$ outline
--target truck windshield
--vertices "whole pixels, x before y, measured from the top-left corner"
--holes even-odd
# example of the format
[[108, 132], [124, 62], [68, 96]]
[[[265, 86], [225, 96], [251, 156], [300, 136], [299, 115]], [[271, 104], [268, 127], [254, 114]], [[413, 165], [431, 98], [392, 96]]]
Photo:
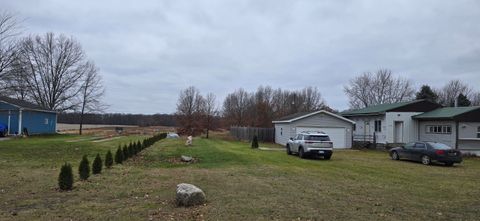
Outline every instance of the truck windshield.
[[305, 135], [305, 140], [321, 141], [330, 141], [330, 138], [328, 136], [312, 135], [307, 135], [306, 137]]

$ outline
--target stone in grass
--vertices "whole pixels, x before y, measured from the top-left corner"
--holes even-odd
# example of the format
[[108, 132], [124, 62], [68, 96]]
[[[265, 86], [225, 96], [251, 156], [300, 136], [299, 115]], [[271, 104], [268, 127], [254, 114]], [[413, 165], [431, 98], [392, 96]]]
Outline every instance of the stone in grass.
[[190, 162], [194, 159], [192, 157], [183, 155], [182, 154], [181, 159], [183, 162]]
[[191, 184], [183, 183], [177, 185], [176, 194], [176, 202], [178, 206], [183, 206], [187, 207], [191, 206], [200, 205], [204, 204], [206, 201], [206, 197], [203, 191], [199, 188]]

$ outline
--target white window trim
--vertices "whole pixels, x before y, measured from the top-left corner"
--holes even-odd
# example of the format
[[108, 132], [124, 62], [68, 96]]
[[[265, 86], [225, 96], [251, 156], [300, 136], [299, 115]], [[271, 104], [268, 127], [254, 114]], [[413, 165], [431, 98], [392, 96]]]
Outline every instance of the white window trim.
[[426, 133], [429, 134], [452, 134], [452, 126], [450, 125], [426, 125], [425, 130]]

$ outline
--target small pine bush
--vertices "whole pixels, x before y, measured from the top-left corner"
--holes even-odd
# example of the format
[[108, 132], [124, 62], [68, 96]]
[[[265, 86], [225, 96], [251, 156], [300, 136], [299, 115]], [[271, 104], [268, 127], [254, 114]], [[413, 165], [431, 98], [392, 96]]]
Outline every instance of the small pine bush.
[[258, 140], [257, 136], [255, 135], [254, 134], [253, 140], [251, 146], [251, 148], [258, 148], [259, 147]]
[[135, 155], [136, 155], [140, 152], [139, 149], [139, 148], [136, 142], [133, 142], [133, 150]]
[[133, 157], [135, 154], [134, 147], [132, 143], [130, 142], [128, 146], [129, 156], [129, 157]]
[[58, 183], [60, 190], [71, 190], [73, 187], [73, 174], [71, 165], [67, 163], [63, 164], [65, 165], [62, 165], [60, 173], [58, 179]]
[[140, 141], [137, 141], [137, 146], [139, 150], [140, 153], [143, 148], [142, 145]]
[[106, 155], [105, 158], [105, 167], [107, 168], [111, 168], [113, 164], [113, 159], [111, 151], [109, 150]]
[[123, 150], [124, 161], [128, 159], [130, 157], [129, 154], [128, 148], [126, 145], [124, 146], [122, 152]]
[[122, 150], [120, 146], [119, 146], [116, 152], [115, 157], [115, 163], [119, 164], [123, 164], [122, 163], [124, 160], [124, 155]]
[[89, 162], [87, 156], [88, 155], [84, 155], [80, 163], [79, 168], [79, 175], [81, 180], [87, 180], [90, 175], [90, 167]]
[[101, 173], [103, 164], [102, 165], [102, 160], [99, 154], [97, 154], [93, 162], [92, 167], [92, 174], [99, 174]]

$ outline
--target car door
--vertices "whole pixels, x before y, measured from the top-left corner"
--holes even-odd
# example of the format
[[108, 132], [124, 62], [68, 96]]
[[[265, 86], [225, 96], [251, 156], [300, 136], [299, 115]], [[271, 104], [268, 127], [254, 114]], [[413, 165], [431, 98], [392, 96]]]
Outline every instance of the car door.
[[421, 161], [422, 156], [425, 154], [426, 154], [426, 147], [425, 143], [417, 142], [416, 142], [412, 152], [411, 153], [411, 160], [417, 161]]
[[401, 148], [398, 152], [400, 158], [405, 159], [410, 159], [411, 157], [411, 153], [409, 152], [413, 151], [413, 150], [415, 143], [411, 142], [412, 143], [408, 143], [403, 146], [403, 148]]

